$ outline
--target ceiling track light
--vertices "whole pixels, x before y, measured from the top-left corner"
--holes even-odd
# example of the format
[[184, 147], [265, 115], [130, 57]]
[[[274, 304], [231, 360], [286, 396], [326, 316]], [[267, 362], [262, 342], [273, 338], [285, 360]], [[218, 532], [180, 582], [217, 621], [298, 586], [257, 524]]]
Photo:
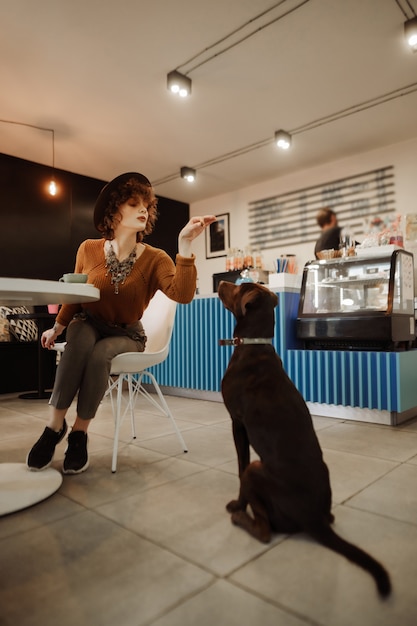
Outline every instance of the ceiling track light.
[[407, 43], [415, 53], [417, 50], [417, 15], [413, 18], [408, 20], [404, 23], [404, 33]]
[[280, 149], [286, 150], [290, 148], [292, 139], [290, 133], [287, 132], [281, 129], [275, 132], [275, 142]]
[[181, 172], [181, 177], [191, 183], [195, 181], [196, 175], [196, 170], [192, 168], [184, 166], [185, 167], [181, 167], [180, 174]]
[[178, 95], [184, 98], [191, 94], [191, 90], [192, 82], [190, 78], [176, 70], [174, 70], [167, 74], [167, 86], [169, 90], [173, 93]]

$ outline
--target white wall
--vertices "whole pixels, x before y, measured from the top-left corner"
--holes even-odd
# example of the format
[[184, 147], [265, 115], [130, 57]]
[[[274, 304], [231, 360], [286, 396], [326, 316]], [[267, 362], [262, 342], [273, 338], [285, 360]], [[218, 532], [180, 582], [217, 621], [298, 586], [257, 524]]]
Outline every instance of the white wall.
[[[354, 155], [350, 157], [284, 176], [228, 194], [221, 195], [190, 205], [190, 215], [217, 214], [230, 213], [230, 247], [242, 247], [249, 243], [248, 230], [248, 202], [314, 185], [320, 185], [336, 179], [359, 174], [371, 170], [393, 165], [395, 176], [396, 210], [399, 214], [417, 213], [417, 138], [409, 141], [396, 144], [368, 152]], [[200, 236], [193, 244], [193, 249], [196, 255], [200, 294], [212, 294], [212, 274], [225, 271], [225, 257], [205, 259], [205, 238]], [[293, 253], [297, 255], [299, 272], [301, 273], [305, 263], [313, 257], [313, 245], [305, 244], [288, 248], [282, 247], [265, 251], [264, 258], [266, 269], [273, 270], [273, 261], [281, 254]], [[320, 230], [317, 226], [317, 237]]]

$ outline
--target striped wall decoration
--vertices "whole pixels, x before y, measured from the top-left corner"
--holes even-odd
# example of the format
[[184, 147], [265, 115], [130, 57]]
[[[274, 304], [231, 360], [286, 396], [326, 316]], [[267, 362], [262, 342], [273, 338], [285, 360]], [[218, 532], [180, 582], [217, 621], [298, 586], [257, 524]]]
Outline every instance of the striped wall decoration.
[[332, 207], [337, 213], [340, 223], [350, 228], [354, 236], [363, 235], [367, 224], [372, 217], [378, 216], [383, 218], [395, 214], [395, 193], [394, 166], [388, 166], [383, 168], [336, 180], [327, 183], [273, 196], [249, 203], [249, 241], [252, 246], [263, 250], [284, 246], [288, 249], [293, 245], [315, 242], [319, 234], [316, 218], [317, 211], [324, 207]]

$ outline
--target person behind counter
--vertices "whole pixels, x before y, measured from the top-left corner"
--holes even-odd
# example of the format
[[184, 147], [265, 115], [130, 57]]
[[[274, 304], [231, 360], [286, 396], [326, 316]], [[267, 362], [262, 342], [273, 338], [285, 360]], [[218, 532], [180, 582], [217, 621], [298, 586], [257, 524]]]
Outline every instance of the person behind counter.
[[78, 248], [74, 272], [88, 274], [88, 282], [100, 289], [100, 301], [82, 304], [68, 304], [61, 307], [53, 327], [42, 334], [41, 341], [44, 348], [52, 348], [56, 339], [66, 327], [66, 346], [59, 363], [50, 403], [50, 417], [42, 435], [29, 452], [26, 462], [30, 470], [38, 471], [47, 468], [52, 460], [56, 446], [67, 433], [66, 413], [78, 391], [76, 419], [68, 436], [68, 443], [62, 470], [64, 474], [78, 474], [88, 468], [87, 431], [107, 388], [112, 357], [124, 352], [145, 351], [146, 335], [140, 320], [150, 300], [158, 289], [178, 303], [190, 303], [196, 290], [196, 275], [195, 258], [191, 251], [191, 242], [216, 220], [214, 215], [191, 218], [180, 232], [178, 238], [178, 251], [175, 264], [165, 251], [143, 243], [143, 238], [152, 232], [157, 218], [157, 200], [150, 182], [143, 174], [133, 172], [119, 175], [102, 189], [95, 204], [94, 223], [103, 238], [86, 240]]
[[314, 253], [316, 258], [318, 258], [318, 253], [324, 250], [331, 250], [329, 249], [339, 250], [342, 229], [338, 224], [336, 213], [331, 208], [323, 208], [318, 212], [316, 217], [317, 223], [321, 229], [321, 234], [315, 245]]

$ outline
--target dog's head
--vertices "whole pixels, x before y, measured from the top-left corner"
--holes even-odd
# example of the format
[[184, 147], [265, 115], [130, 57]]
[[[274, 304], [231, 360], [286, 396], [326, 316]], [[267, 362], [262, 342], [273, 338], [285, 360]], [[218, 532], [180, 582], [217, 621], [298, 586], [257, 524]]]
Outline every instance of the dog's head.
[[278, 296], [267, 288], [257, 283], [243, 283], [239, 286], [222, 280], [219, 285], [218, 292], [219, 297], [226, 308], [233, 313], [235, 317], [238, 321], [247, 315], [249, 311], [273, 311], [278, 303]]

